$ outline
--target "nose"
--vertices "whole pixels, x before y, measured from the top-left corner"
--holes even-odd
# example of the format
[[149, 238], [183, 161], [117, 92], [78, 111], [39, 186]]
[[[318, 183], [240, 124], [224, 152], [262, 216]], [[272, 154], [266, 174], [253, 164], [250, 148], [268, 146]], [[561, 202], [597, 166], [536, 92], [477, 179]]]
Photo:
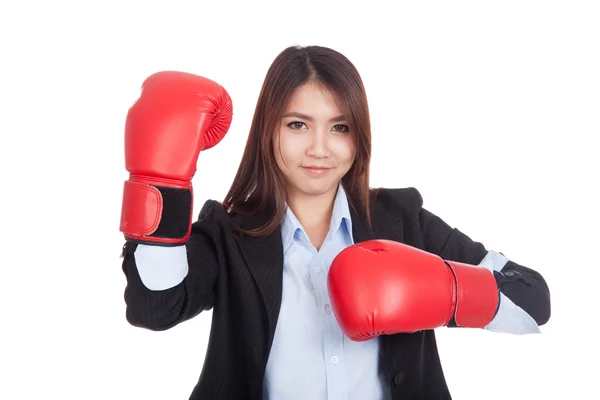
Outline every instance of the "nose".
[[328, 141], [329, 137], [326, 129], [320, 128], [322, 129], [316, 129], [311, 132], [310, 139], [311, 142], [307, 150], [307, 154], [312, 157], [321, 158], [329, 157], [329, 150]]

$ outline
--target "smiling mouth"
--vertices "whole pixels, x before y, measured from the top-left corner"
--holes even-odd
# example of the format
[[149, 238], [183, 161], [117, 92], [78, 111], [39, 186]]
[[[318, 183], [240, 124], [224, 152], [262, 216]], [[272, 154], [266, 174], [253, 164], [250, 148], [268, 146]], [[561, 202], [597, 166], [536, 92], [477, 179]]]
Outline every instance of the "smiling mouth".
[[309, 174], [315, 176], [321, 176], [327, 173], [330, 169], [331, 168], [321, 167], [301, 167]]

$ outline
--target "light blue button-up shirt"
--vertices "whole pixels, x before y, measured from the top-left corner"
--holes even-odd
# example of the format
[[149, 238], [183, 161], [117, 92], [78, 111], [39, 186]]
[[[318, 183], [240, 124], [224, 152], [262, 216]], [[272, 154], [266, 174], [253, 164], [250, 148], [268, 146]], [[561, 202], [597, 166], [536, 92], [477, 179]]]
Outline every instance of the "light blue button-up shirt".
[[347, 338], [340, 328], [332, 311], [327, 285], [327, 275], [332, 261], [343, 249], [353, 244], [352, 224], [346, 195], [340, 183], [335, 200], [329, 231], [319, 251], [312, 245], [304, 229], [288, 206], [281, 226], [284, 257], [282, 299], [281, 308], [273, 342], [265, 373], [264, 384], [264, 399], [366, 400], [390, 399], [389, 390], [378, 370], [379, 338], [361, 342], [355, 342]]

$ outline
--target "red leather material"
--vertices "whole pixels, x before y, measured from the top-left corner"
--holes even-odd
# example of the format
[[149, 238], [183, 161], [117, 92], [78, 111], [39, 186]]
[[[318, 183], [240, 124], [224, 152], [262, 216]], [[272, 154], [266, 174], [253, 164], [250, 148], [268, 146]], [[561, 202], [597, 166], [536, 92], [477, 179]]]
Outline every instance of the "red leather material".
[[144, 81], [140, 97], [128, 112], [125, 128], [125, 152], [126, 168], [131, 174], [171, 179], [191, 180], [196, 171], [196, 164], [201, 150], [207, 150], [220, 142], [225, 135], [232, 120], [232, 102], [225, 89], [218, 84], [206, 78], [181, 72], [165, 71], [153, 74]]
[[[346, 248], [333, 260], [328, 275], [328, 288], [333, 310], [340, 327], [351, 340], [363, 341], [382, 334], [408, 333], [447, 326], [458, 308], [458, 323], [474, 327], [485, 326], [491, 319], [496, 311], [498, 292], [493, 276], [488, 270], [459, 263], [453, 263], [455, 273], [443, 259], [438, 256], [396, 241], [384, 240], [369, 240]], [[459, 280], [457, 284], [455, 272]], [[496, 303], [492, 302], [495, 295]]]
[[455, 284], [452, 272], [440, 257], [398, 242], [386, 240], [370, 240], [348, 247], [338, 254], [331, 265], [328, 277], [329, 294], [334, 312], [342, 330], [353, 340], [362, 341], [381, 334], [391, 334], [401, 332], [411, 332], [443, 326], [452, 316], [455, 298]]
[[154, 187], [148, 184], [130, 181], [125, 181], [124, 186], [120, 230], [133, 237], [152, 234], [157, 228], [159, 224], [162, 211], [162, 198], [160, 192]]
[[455, 313], [455, 321], [460, 327], [482, 328], [489, 324], [495, 315], [498, 307], [499, 299], [499, 294], [497, 284], [492, 272], [485, 268], [453, 261], [445, 261], [452, 269], [455, 275], [457, 283], [458, 296], [457, 305]]
[[[140, 97], [128, 111], [125, 126], [125, 165], [130, 174], [129, 182], [125, 184], [120, 229], [126, 237], [142, 241], [176, 244], [185, 242], [189, 237], [192, 218], [192, 208], [188, 201], [193, 195], [191, 181], [196, 172], [199, 153], [218, 144], [226, 134], [232, 121], [232, 102], [227, 92], [221, 85], [204, 77], [177, 71], [162, 71], [149, 76], [143, 83]], [[185, 189], [178, 200], [166, 200], [176, 198], [166, 196], [170, 189]], [[155, 236], [150, 236], [158, 229]]]

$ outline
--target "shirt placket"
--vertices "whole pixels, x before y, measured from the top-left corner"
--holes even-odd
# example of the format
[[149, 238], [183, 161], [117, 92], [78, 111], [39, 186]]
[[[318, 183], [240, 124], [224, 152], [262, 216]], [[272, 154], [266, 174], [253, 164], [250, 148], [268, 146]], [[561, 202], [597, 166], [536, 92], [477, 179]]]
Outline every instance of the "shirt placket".
[[317, 303], [323, 319], [324, 353], [327, 378], [327, 391], [328, 399], [337, 400], [347, 400], [346, 383], [346, 375], [343, 350], [343, 335], [333, 313], [329, 298], [327, 286], [327, 275], [328, 269], [327, 264], [321, 253], [318, 253], [311, 264], [311, 279], [315, 289], [317, 297]]

